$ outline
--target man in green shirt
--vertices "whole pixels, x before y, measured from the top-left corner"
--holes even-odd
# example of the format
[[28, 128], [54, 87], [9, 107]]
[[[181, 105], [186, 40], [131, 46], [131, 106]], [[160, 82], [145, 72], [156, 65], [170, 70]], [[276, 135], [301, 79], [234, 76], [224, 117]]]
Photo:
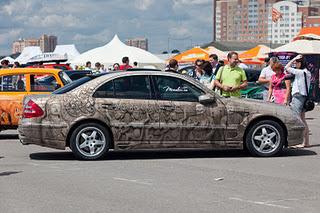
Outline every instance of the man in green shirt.
[[230, 52], [227, 57], [229, 63], [219, 69], [214, 83], [216, 87], [220, 89], [222, 93], [221, 94], [222, 96], [227, 97], [240, 97], [241, 95], [240, 90], [246, 88], [248, 84], [245, 72], [242, 68], [238, 67], [239, 62], [238, 53], [234, 52]]

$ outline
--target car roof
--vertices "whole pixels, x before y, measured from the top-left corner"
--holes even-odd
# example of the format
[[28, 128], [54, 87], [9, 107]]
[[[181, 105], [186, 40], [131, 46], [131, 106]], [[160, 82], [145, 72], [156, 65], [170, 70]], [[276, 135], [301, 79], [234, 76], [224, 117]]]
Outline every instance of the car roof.
[[0, 69], [0, 75], [15, 74], [19, 73], [21, 74], [38, 73], [52, 73], [57, 74], [62, 70], [60, 69], [39, 68], [35, 68], [29, 67], [31, 68], [22, 68], [4, 69]]
[[64, 72], [68, 74], [69, 73], [92, 73], [92, 71], [90, 70], [64, 70]]
[[162, 71], [160, 69], [146, 68], [131, 68], [127, 69], [127, 71]]
[[186, 75], [181, 75], [183, 74], [173, 72], [157, 71], [142, 71], [142, 70], [138, 72], [136, 71], [125, 71], [109, 72], [108, 75], [102, 75], [97, 77], [90, 81], [95, 81], [91, 83], [93, 83], [97, 81], [101, 81], [101, 80], [105, 82], [106, 81], [109, 79], [113, 79], [113, 78], [130, 76], [145, 75], [155, 75], [168, 76], [177, 77], [185, 80], [191, 82], [204, 90], [208, 91], [209, 89], [198, 81], [191, 77]]

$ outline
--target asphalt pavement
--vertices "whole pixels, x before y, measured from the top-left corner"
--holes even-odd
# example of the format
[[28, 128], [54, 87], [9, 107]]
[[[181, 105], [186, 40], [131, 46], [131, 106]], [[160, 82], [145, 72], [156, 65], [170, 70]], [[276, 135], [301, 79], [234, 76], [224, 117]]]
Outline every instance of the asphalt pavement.
[[307, 114], [308, 121], [311, 131], [310, 139], [313, 146], [307, 149], [286, 149], [281, 156], [272, 158], [255, 158], [242, 151], [201, 151], [197, 150], [163, 151], [132, 151], [110, 152], [105, 159], [98, 161], [77, 161], [69, 150], [61, 151], [32, 145], [24, 146], [19, 143], [16, 131], [5, 131], [0, 134], [0, 212], [8, 213], [15, 212], [19, 213], [56, 212], [96, 212], [140, 212], [167, 212], [229, 212], [320, 212], [320, 149], [320, 106], [315, 110]]

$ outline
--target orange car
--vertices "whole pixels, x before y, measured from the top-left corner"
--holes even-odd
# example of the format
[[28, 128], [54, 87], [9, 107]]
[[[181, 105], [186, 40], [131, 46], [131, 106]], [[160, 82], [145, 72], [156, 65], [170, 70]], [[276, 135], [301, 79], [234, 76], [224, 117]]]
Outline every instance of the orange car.
[[[16, 129], [18, 125], [19, 120], [21, 117], [22, 108], [23, 108], [22, 104], [24, 96], [28, 95], [37, 94], [46, 94], [50, 93], [58, 88], [63, 86], [71, 82], [71, 79], [63, 71], [56, 69], [30, 68], [17, 68], [15, 69], [0, 69], [0, 131], [6, 129]], [[53, 79], [50, 82], [42, 80], [45, 78]]]

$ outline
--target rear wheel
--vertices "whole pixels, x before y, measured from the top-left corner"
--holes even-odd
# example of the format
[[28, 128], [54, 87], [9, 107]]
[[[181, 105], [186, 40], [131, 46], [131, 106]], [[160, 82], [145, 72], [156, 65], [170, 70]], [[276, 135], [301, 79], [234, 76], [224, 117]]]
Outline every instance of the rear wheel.
[[251, 154], [255, 156], [268, 157], [278, 155], [282, 150], [285, 143], [285, 136], [284, 131], [280, 124], [274, 121], [270, 120], [263, 120], [265, 121], [260, 121], [253, 125], [247, 133], [246, 138], [246, 148]]
[[98, 159], [102, 157], [106, 154], [109, 149], [109, 145], [111, 140], [110, 135], [107, 129], [103, 126], [99, 124], [95, 123], [88, 123], [86, 124], [82, 124], [75, 129], [72, 133], [70, 140], [70, 147], [73, 153], [78, 159], [89, 160], [93, 160]]

